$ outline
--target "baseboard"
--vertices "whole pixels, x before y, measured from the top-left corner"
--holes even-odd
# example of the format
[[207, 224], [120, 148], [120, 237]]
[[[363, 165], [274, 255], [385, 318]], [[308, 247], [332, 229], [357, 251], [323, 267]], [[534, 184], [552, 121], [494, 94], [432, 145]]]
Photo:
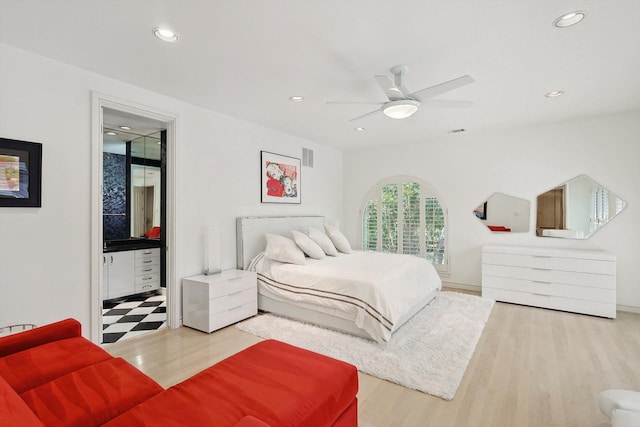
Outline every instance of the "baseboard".
[[631, 313], [640, 314], [640, 307], [623, 305], [617, 305], [616, 308], [617, 311], [623, 312], [627, 312]]
[[477, 285], [462, 284], [460, 283], [446, 282], [442, 281], [443, 288], [457, 289], [472, 292], [480, 295], [482, 292], [482, 287]]

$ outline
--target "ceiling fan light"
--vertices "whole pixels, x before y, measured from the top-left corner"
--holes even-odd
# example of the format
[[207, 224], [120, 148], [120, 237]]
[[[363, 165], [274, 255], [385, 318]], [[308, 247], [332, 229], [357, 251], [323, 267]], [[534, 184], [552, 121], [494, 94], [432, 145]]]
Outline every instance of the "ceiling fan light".
[[386, 103], [383, 107], [383, 113], [387, 116], [394, 119], [402, 119], [407, 118], [414, 114], [418, 110], [419, 102], [412, 100], [400, 100], [398, 101], [393, 101]]

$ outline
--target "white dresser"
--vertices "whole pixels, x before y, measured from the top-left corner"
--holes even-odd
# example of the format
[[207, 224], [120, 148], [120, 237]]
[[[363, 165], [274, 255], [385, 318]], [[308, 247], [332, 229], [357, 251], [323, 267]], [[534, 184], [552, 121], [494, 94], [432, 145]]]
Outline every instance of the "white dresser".
[[183, 304], [183, 324], [208, 333], [257, 314], [257, 273], [241, 270], [225, 270], [215, 275], [202, 275], [184, 278], [182, 282]]
[[492, 245], [482, 247], [482, 296], [494, 300], [612, 318], [616, 318], [616, 256], [604, 252], [587, 250]]

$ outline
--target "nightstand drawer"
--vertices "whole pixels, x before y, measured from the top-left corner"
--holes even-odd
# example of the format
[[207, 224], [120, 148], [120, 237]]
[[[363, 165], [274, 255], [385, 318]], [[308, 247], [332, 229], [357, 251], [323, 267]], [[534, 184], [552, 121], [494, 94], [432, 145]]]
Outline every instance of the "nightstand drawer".
[[248, 289], [253, 290], [257, 295], [257, 278], [252, 275], [230, 275], [222, 276], [226, 279], [215, 282], [211, 285], [210, 294], [210, 298], [216, 298], [231, 294], [237, 293], [239, 291]]
[[210, 316], [209, 319], [209, 330], [213, 331], [227, 326], [257, 314], [257, 300], [252, 302], [232, 308]]
[[255, 289], [249, 288], [250, 289], [240, 290], [231, 294], [210, 300], [210, 311], [211, 315], [233, 308], [256, 301], [257, 301], [257, 293]]

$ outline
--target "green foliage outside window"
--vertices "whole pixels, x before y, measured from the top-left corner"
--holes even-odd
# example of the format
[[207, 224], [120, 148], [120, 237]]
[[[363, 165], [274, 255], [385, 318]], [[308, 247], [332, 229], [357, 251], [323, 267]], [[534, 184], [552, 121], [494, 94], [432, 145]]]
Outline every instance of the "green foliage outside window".
[[369, 200], [365, 205], [363, 216], [363, 250], [380, 250], [384, 252], [422, 255], [435, 264], [442, 264], [446, 263], [445, 238], [445, 213], [437, 198], [431, 195], [423, 195], [420, 183], [414, 182], [391, 184], [380, 186], [380, 199]]

